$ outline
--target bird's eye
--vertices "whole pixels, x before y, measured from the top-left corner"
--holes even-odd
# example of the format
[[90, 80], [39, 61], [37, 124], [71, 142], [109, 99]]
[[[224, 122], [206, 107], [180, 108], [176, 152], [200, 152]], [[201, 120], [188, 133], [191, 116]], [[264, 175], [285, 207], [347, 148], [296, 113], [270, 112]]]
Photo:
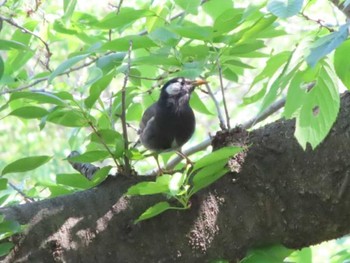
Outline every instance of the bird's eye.
[[179, 93], [180, 93], [181, 89], [181, 85], [182, 86], [180, 82], [174, 82], [176, 83], [172, 83], [166, 87], [166, 92], [170, 95], [175, 95]]

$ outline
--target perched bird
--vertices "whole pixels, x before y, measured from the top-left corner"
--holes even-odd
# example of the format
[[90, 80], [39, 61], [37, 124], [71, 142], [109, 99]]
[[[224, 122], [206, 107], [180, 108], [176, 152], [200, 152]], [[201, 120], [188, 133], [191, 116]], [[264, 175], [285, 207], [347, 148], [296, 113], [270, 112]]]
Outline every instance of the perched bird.
[[[172, 150], [178, 151], [191, 137], [193, 135], [195, 128], [195, 118], [194, 113], [189, 104], [190, 97], [195, 87], [207, 83], [205, 80], [190, 80], [182, 77], [178, 77], [170, 80], [162, 87], [159, 99], [145, 111], [141, 120], [139, 132], [141, 143], [148, 149], [156, 153]], [[159, 165], [158, 161], [156, 157], [158, 167]]]

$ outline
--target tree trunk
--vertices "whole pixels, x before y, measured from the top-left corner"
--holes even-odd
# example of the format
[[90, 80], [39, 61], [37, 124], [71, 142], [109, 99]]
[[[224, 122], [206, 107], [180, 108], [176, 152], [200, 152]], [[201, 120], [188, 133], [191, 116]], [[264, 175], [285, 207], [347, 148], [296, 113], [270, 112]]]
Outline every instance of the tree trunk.
[[233, 263], [243, 257], [248, 249], [254, 246], [280, 243], [293, 248], [299, 248], [342, 236], [350, 232], [350, 185], [349, 181], [350, 139], [350, 94], [342, 95], [341, 109], [337, 122], [324, 142], [314, 151], [309, 149], [304, 152], [293, 136], [295, 122], [281, 120], [249, 133], [237, 129], [224, 133], [217, 133], [213, 142], [215, 148], [243, 141], [249, 146], [244, 159], [238, 161], [242, 165], [240, 173], [229, 173], [211, 186], [197, 194], [191, 201], [192, 207], [186, 211], [177, 211], [171, 210], [149, 220], [134, 225], [133, 221], [150, 206], [166, 198], [161, 195], [155, 196], [127, 197], [123, 195], [130, 185], [134, 184], [135, 180], [122, 177], [110, 178], [96, 188], [66, 196], [18, 206], [4, 208], [0, 210], [9, 219], [13, 219], [28, 225], [26, 232], [15, 238], [15, 249], [2, 262], [126, 262], [130, 263], [155, 262], [206, 262], [217, 259], [226, 259]]

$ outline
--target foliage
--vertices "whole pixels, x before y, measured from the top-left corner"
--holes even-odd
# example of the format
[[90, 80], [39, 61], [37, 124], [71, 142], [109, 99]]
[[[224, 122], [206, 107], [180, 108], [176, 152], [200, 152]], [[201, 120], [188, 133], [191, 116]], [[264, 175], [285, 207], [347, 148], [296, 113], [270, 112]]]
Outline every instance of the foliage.
[[[196, 134], [190, 144], [203, 140], [208, 132], [213, 132], [219, 128], [230, 128], [230, 117], [239, 123], [262, 113], [278, 99], [286, 97], [283, 117], [296, 119], [295, 136], [304, 149], [309, 145], [315, 149], [327, 135], [336, 119], [339, 108], [338, 88], [341, 80], [346, 88], [350, 87], [348, 59], [349, 55], [348, 25], [343, 17], [337, 17], [339, 24], [333, 26], [308, 17], [314, 13], [319, 14], [326, 8], [318, 2], [297, 0], [281, 1], [271, 0], [254, 5], [248, 2], [227, 0], [193, 1], [176, 0], [124, 3], [119, 7], [100, 2], [98, 6], [75, 0], [57, 3], [50, 1], [7, 1], [0, 3], [0, 95], [1, 144], [6, 145], [2, 150], [0, 188], [0, 206], [14, 204], [30, 199], [37, 200], [91, 188], [104, 180], [114, 167], [117, 172], [124, 172], [129, 165], [142, 175], [154, 167], [145, 152], [134, 146], [137, 136], [131, 127], [127, 134], [122, 131], [125, 126], [137, 126], [144, 110], [158, 98], [159, 88], [167, 79], [177, 76], [192, 78], [203, 77], [210, 83], [206, 91], [196, 90], [191, 99], [191, 105], [196, 112], [198, 122]], [[175, 169], [183, 172], [162, 175], [153, 182], [143, 182], [129, 188], [128, 195], [162, 194], [177, 200], [180, 206], [174, 206], [166, 201], [156, 204], [143, 213], [137, 221], [147, 219], [169, 209], [185, 209], [189, 207], [189, 198], [195, 193], [217, 180], [227, 172], [226, 161], [239, 152], [238, 147], [220, 149], [210, 154], [201, 151], [195, 155], [193, 168], [179, 163]], [[71, 170], [65, 157], [65, 149], [83, 151], [81, 155], [69, 160], [77, 162], [101, 162], [103, 166], [91, 181]], [[301, 25], [297, 34], [291, 34], [291, 24]], [[173, 154], [165, 153], [160, 156], [166, 164]], [[337, 253], [338, 258], [348, 258], [348, 250]], [[214, 112], [218, 112], [220, 122], [216, 120]], [[9, 245], [4, 245], [3, 251], [11, 249]], [[309, 30], [301, 29], [308, 24]], [[343, 1], [345, 7], [349, 1]]]

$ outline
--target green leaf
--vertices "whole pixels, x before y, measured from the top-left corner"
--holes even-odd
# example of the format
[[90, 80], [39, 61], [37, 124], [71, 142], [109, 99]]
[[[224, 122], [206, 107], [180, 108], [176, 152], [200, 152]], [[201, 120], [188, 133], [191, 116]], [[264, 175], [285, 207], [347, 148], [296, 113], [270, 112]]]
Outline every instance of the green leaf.
[[282, 18], [287, 18], [295, 15], [299, 13], [301, 9], [303, 4], [303, 0], [269, 0], [267, 7], [269, 11], [275, 15], [276, 16]]
[[10, 102], [19, 99], [23, 99], [32, 100], [40, 103], [44, 103], [53, 104], [61, 106], [65, 105], [66, 103], [63, 99], [58, 96], [59, 94], [52, 93], [46, 92], [29, 92], [21, 91], [23, 92], [18, 92], [11, 94], [10, 101], [9, 99]]
[[207, 1], [203, 4], [202, 9], [203, 7], [204, 12], [211, 16], [213, 19], [214, 20], [224, 12], [224, 11], [233, 7], [233, 3], [232, 0], [222, 0], [218, 1]]
[[93, 186], [97, 185], [101, 183], [107, 178], [112, 167], [113, 166], [105, 166], [100, 169], [94, 174], [92, 179], [91, 181], [93, 184]]
[[336, 31], [329, 34], [323, 37], [322, 37], [313, 43], [310, 49], [310, 53], [306, 58], [307, 63], [312, 67], [316, 65], [319, 60], [331, 52], [344, 42], [347, 38], [349, 33], [348, 32], [348, 24], [347, 24], [340, 26], [339, 31]]
[[212, 28], [207, 26], [199, 26], [195, 24], [189, 24], [187, 25], [172, 25], [172, 26], [168, 28], [175, 33], [183, 37], [191, 39], [205, 40], [209, 40], [212, 36]]
[[248, 97], [244, 97], [243, 100], [243, 105], [248, 105], [256, 102], [263, 98], [266, 93], [267, 89], [267, 83], [264, 83], [263, 87], [257, 92], [255, 94]]
[[236, 28], [240, 23], [243, 17], [243, 13], [244, 9], [234, 9], [232, 8], [225, 11], [216, 19], [214, 23], [213, 30], [215, 34], [215, 36], [220, 35], [224, 33], [226, 33]]
[[334, 67], [337, 75], [341, 80], [346, 87], [350, 90], [350, 62], [349, 64], [350, 58], [350, 40], [348, 40], [344, 42], [336, 49], [334, 56]]
[[7, 255], [11, 250], [14, 246], [14, 244], [10, 242], [4, 242], [6, 243], [1, 243], [0, 246], [0, 257]]
[[315, 86], [306, 95], [303, 104], [297, 117], [295, 135], [300, 145], [305, 149], [307, 144], [309, 142], [314, 150], [321, 141], [327, 136], [337, 117], [340, 105], [340, 100], [337, 87], [335, 83], [336, 78], [328, 65], [325, 64], [320, 68]]
[[142, 48], [149, 48], [157, 46], [155, 42], [154, 42], [147, 36], [140, 36], [136, 35], [134, 36], [128, 36], [115, 39], [104, 44], [101, 48], [102, 50], [121, 51], [126, 51], [129, 49], [130, 45], [130, 41], [132, 41], [132, 49], [134, 50]]
[[163, 27], [159, 27], [151, 32], [149, 35], [150, 39], [151, 39], [156, 42], [160, 42], [166, 45], [170, 46], [174, 46], [179, 42], [180, 38], [178, 35], [168, 30], [167, 28]]
[[68, 158], [70, 162], [71, 161], [76, 162], [80, 162], [89, 163], [103, 160], [110, 156], [108, 151], [101, 151], [95, 150], [97, 151], [89, 151], [74, 157]]
[[302, 89], [303, 78], [304, 72], [298, 72], [293, 78], [290, 83], [287, 94], [285, 107], [284, 108], [284, 116], [288, 119], [292, 118], [299, 108], [304, 104], [304, 100], [307, 93], [306, 89]]
[[104, 29], [115, 29], [120, 28], [129, 24], [141, 18], [146, 17], [153, 16], [156, 14], [155, 13], [149, 10], [136, 10], [133, 8], [127, 8], [123, 7], [117, 15], [115, 11], [109, 14], [97, 24], [95, 24], [96, 27]]
[[197, 172], [194, 176], [193, 179], [193, 187], [191, 190], [191, 195], [206, 187], [219, 179], [229, 171], [227, 167], [224, 166], [227, 164], [228, 159], [220, 159], [215, 162], [208, 164]]
[[64, 72], [69, 69], [74, 65], [80, 61], [83, 60], [89, 56], [91, 54], [82, 54], [84, 55], [79, 55], [68, 59], [58, 66], [51, 74], [48, 80], [49, 83], [51, 83], [53, 79]]
[[285, 51], [274, 55], [267, 61], [265, 66], [261, 72], [261, 73], [256, 76], [251, 86], [252, 87], [257, 83], [262, 80], [267, 78], [271, 78], [281, 67], [281, 66], [287, 62], [291, 55], [291, 51]]
[[2, 58], [0, 55], [0, 81], [4, 73], [5, 67], [4, 69], [5, 66]]
[[41, 118], [45, 116], [49, 113], [46, 109], [34, 106], [23, 106], [25, 107], [18, 108], [9, 113], [9, 116], [15, 116], [20, 118], [29, 119], [36, 119]]
[[198, 14], [198, 7], [200, 6], [201, 0], [190, 0], [192, 1], [184, 0], [175, 0], [175, 3], [179, 6], [186, 12], [191, 14], [196, 15]]
[[127, 192], [127, 195], [149, 195], [169, 192], [169, 183], [171, 179], [171, 175], [164, 175], [162, 176], [157, 178], [155, 182], [143, 182], [137, 183], [137, 184], [130, 187]]
[[101, 129], [103, 130], [98, 130], [98, 134], [94, 133], [93, 132], [90, 136], [91, 138], [89, 139], [93, 142], [97, 143], [101, 143], [101, 138], [105, 144], [110, 145], [114, 145], [118, 143], [116, 142], [123, 140], [123, 136], [121, 134], [114, 130], [108, 129]]
[[86, 177], [78, 173], [74, 173], [72, 174], [57, 174], [56, 179], [57, 184], [60, 184], [76, 188], [83, 189], [87, 189], [93, 186], [93, 183], [89, 181]]
[[169, 183], [169, 189], [171, 194], [174, 195], [178, 194], [178, 193], [181, 188], [181, 187], [184, 183], [186, 178], [186, 174], [184, 173], [175, 173], [174, 176], [173, 174]]
[[105, 90], [111, 82], [113, 78], [115, 75], [115, 71], [112, 71], [112, 72], [104, 76], [100, 79], [91, 85], [90, 89], [89, 90], [89, 97], [86, 98], [84, 102], [86, 106], [86, 107], [90, 108], [94, 107], [93, 106], [100, 96], [103, 90]]
[[125, 52], [121, 52], [119, 53], [114, 53], [103, 56], [98, 59], [96, 63], [96, 66], [102, 69], [104, 73], [106, 73], [115, 68], [116, 68], [121, 65], [125, 57], [126, 53]]
[[88, 122], [85, 117], [84, 114], [79, 111], [69, 108], [56, 107], [56, 108], [51, 111], [48, 115], [46, 121], [54, 123], [60, 125], [68, 127], [84, 127], [89, 125]]
[[64, 20], [69, 20], [74, 12], [77, 2], [77, 0], [64, 0], [64, 16], [61, 18]]
[[134, 222], [137, 223], [144, 220], [149, 219], [156, 216], [165, 211], [171, 208], [170, 204], [167, 202], [163, 202], [160, 202], [149, 208], [144, 212], [140, 215], [140, 217]]
[[195, 110], [201, 113], [208, 115], [215, 115], [215, 114], [208, 110], [206, 106], [199, 97], [197, 93], [195, 92], [193, 92], [191, 96], [190, 103], [191, 107]]
[[28, 157], [20, 159], [19, 159], [7, 165], [2, 171], [1, 175], [4, 175], [10, 173], [26, 172], [37, 168], [48, 162], [53, 157], [47, 156], [30, 156], [32, 157]]
[[127, 111], [126, 116], [127, 120], [130, 121], [140, 121], [143, 112], [143, 108], [142, 105], [138, 103], [133, 103], [135, 104], [131, 104]]
[[0, 190], [6, 190], [7, 188], [8, 179], [4, 178], [0, 178]]
[[255, 262], [264, 263], [279, 263], [284, 262], [284, 259], [290, 255], [294, 250], [283, 247], [285, 246], [280, 245], [276, 245], [274, 246], [267, 247], [263, 248], [255, 249], [249, 251], [247, 256], [240, 262], [243, 263], [257, 263]]
[[29, 51], [30, 49], [29, 47], [21, 43], [16, 41], [12, 41], [1, 39], [0, 40], [0, 50], [13, 50], [11, 49], [20, 50], [25, 50]]
[[[309, 247], [307, 247], [300, 250], [297, 250], [293, 252], [292, 253], [288, 258], [287, 260], [288, 262], [299, 263], [311, 263], [313, 262], [312, 255], [312, 249]], [[341, 261], [342, 263], [346, 261]]]
[[197, 170], [205, 166], [212, 164], [221, 160], [225, 160], [228, 161], [228, 159], [238, 153], [242, 150], [240, 147], [230, 146], [232, 147], [228, 146], [219, 149], [203, 157], [197, 161], [194, 165], [193, 171]]

